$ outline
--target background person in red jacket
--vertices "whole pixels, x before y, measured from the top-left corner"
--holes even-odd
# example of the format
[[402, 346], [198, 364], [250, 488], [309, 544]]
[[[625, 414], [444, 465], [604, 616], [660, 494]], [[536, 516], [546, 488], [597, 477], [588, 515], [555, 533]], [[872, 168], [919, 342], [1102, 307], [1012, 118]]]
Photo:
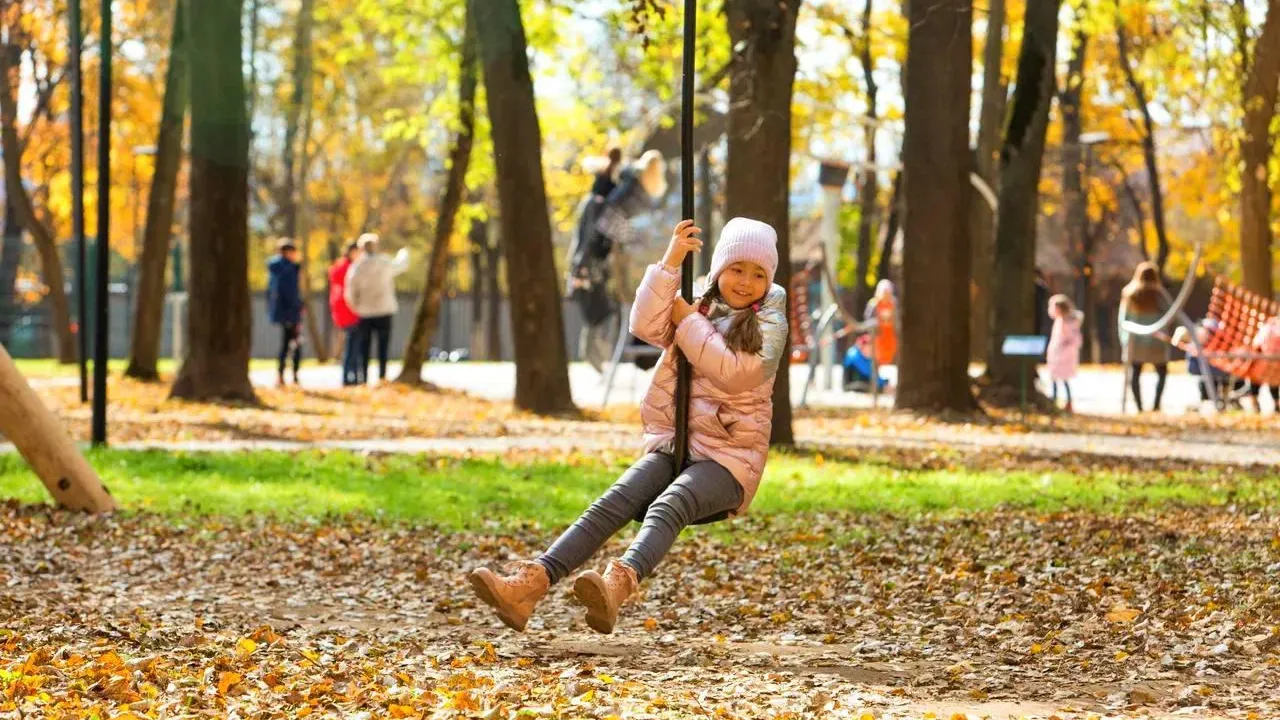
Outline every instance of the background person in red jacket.
[[329, 272], [330, 287], [329, 302], [332, 317], [334, 322], [345, 334], [342, 363], [344, 386], [363, 384], [365, 380], [364, 374], [366, 365], [363, 361], [360, 335], [357, 331], [360, 319], [350, 307], [345, 298], [345, 290], [347, 278], [350, 268], [360, 256], [360, 249], [356, 243], [352, 243], [347, 246], [344, 256], [334, 263]]

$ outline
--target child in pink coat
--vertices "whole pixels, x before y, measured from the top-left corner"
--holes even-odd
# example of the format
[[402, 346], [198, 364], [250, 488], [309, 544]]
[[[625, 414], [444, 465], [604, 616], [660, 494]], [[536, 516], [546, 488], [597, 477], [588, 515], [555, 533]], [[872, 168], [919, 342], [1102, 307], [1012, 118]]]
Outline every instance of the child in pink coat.
[[[535, 606], [552, 585], [582, 566], [608, 539], [635, 518], [643, 524], [623, 558], [610, 562], [603, 576], [591, 570], [576, 578], [573, 593], [585, 607], [588, 626], [609, 634], [616, 624], [618, 610], [663, 558], [683, 528], [691, 524], [714, 521], [745, 512], [754, 496], [765, 465], [771, 428], [773, 383], [788, 336], [785, 289], [771, 282], [779, 262], [774, 229], [766, 223], [736, 217], [725, 224], [714, 252], [705, 295], [692, 305], [679, 298], [680, 266], [686, 255], [700, 248], [699, 231], [690, 220], [677, 225], [663, 260], [647, 269], [630, 316], [630, 331], [640, 339], [665, 350], [641, 407], [645, 454], [537, 559], [516, 563], [510, 574], [502, 575], [481, 567], [468, 576], [475, 592], [512, 629], [523, 630]], [[693, 373], [689, 401], [689, 459], [683, 468], [674, 466], [677, 347], [691, 363]]]
[[1056, 404], [1057, 398], [1058, 382], [1062, 383], [1065, 393], [1066, 404], [1065, 409], [1069, 412], [1073, 410], [1070, 382], [1078, 374], [1080, 353], [1083, 342], [1081, 327], [1083, 315], [1066, 295], [1058, 294], [1050, 299], [1048, 311], [1053, 323], [1050, 339], [1047, 350], [1047, 361], [1052, 387], [1052, 401]]

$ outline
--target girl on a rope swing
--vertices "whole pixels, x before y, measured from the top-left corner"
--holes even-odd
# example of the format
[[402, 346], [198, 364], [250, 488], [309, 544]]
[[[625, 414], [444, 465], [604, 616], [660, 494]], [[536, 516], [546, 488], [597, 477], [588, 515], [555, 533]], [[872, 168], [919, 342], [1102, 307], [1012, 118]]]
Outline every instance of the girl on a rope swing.
[[[771, 429], [773, 385], [787, 338], [786, 291], [772, 282], [779, 261], [774, 228], [763, 222], [736, 217], [725, 224], [714, 252], [705, 294], [691, 305], [679, 297], [681, 264], [686, 255], [701, 248], [700, 231], [689, 219], [677, 224], [662, 262], [649, 266], [639, 288], [630, 318], [631, 333], [665, 351], [641, 407], [645, 454], [538, 558], [509, 565], [505, 576], [481, 567], [468, 576], [475, 592], [509, 627], [522, 632], [536, 605], [552, 586], [577, 569], [633, 518], [643, 525], [621, 559], [611, 561], [603, 575], [591, 570], [577, 576], [573, 594], [586, 608], [587, 625], [602, 633], [612, 633], [620, 606], [636, 593], [639, 582], [651, 574], [685, 526], [720, 520], [746, 512], [755, 494], [766, 460]], [[689, 402], [689, 461], [684, 468], [675, 468], [674, 452], [677, 367], [675, 348], [681, 350], [692, 366], [693, 378]]]

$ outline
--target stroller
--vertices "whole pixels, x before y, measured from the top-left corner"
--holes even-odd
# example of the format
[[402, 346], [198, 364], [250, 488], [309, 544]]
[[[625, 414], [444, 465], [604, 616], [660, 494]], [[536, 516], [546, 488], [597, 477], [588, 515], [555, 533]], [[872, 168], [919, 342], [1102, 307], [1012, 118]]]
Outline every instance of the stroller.
[[[866, 392], [871, 389], [872, 375], [874, 369], [871, 356], [870, 339], [869, 335], [860, 335], [846, 352], [842, 363], [843, 373], [843, 385], [846, 391], [859, 392]], [[878, 389], [883, 391], [889, 382], [881, 377], [877, 377]]]

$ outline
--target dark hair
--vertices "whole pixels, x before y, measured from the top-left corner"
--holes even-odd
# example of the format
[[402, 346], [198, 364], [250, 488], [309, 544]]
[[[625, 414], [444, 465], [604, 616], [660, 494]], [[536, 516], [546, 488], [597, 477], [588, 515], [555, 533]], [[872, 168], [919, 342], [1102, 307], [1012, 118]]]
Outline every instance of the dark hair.
[[1153, 313], [1159, 311], [1162, 296], [1159, 270], [1150, 262], [1143, 262], [1136, 267], [1134, 276], [1130, 283], [1126, 285], [1122, 293], [1122, 297], [1127, 303], [1131, 311], [1141, 313]]
[[[762, 298], [747, 308], [737, 312], [729, 329], [724, 335], [725, 343], [728, 348], [735, 352], [759, 353], [763, 348], [763, 336], [758, 317], [760, 305], [764, 298]], [[708, 308], [712, 302], [721, 298], [717, 283], [711, 282], [708, 289], [696, 304], [699, 309]]]
[[291, 239], [281, 239], [278, 244], [278, 252], [283, 253], [291, 251], [296, 251], [297, 247]]
[[345, 255], [349, 255], [354, 252], [359, 250], [359, 244], [355, 242], [351, 242], [346, 248], [344, 252]]

